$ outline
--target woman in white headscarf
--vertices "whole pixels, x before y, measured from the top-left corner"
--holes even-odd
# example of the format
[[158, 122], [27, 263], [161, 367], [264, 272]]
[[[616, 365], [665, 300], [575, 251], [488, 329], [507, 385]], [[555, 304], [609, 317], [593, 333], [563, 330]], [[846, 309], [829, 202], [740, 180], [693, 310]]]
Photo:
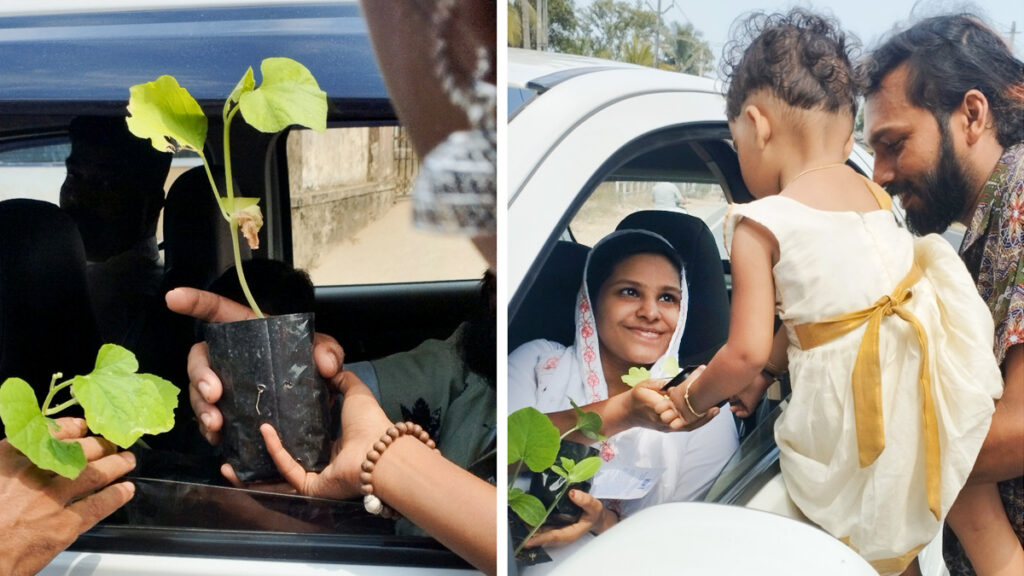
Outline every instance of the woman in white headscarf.
[[[575, 423], [570, 401], [602, 416], [605, 440], [596, 444], [604, 462], [591, 491], [599, 491], [604, 473], [611, 469], [643, 469], [656, 483], [641, 499], [600, 501], [574, 489], [568, 496], [585, 510], [578, 524], [534, 537], [531, 545], [566, 544], [589, 532], [599, 533], [616, 523], [621, 516], [657, 503], [691, 500], [703, 496], [739, 444], [731, 411], [708, 411], [709, 424], [691, 432], [671, 432], [658, 416], [656, 406], [665, 400], [660, 388], [674, 372], [689, 300], [681, 256], [663, 237], [643, 230], [618, 230], [597, 243], [588, 256], [576, 304], [576, 335], [573, 347], [542, 339], [526, 342], [508, 356], [509, 413], [530, 405], [547, 414], [563, 433]], [[622, 379], [632, 366], [649, 368], [652, 378], [631, 389]], [[568, 439], [587, 442], [579, 434]]]

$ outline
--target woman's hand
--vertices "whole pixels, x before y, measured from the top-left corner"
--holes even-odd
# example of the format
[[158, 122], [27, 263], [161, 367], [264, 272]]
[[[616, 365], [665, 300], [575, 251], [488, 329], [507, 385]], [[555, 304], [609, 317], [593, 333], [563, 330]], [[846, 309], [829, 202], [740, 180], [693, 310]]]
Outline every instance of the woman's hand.
[[[696, 370], [685, 380], [677, 386], [673, 387], [668, 393], [666, 400], [675, 409], [676, 417], [668, 423], [668, 427], [674, 431], [690, 431], [702, 426], [719, 414], [720, 410], [719, 406], [711, 406], [701, 416], [690, 409], [685, 400], [686, 391], [701, 375], [707, 367], [701, 366]], [[660, 413], [666, 418], [672, 417], [668, 410], [664, 410]]]
[[577, 540], [588, 532], [601, 533], [617, 523], [618, 517], [612, 512], [604, 508], [600, 500], [593, 498], [590, 494], [580, 490], [573, 489], [567, 494], [571, 501], [582, 508], [583, 512], [580, 518], [576, 523], [560, 528], [543, 529], [528, 540], [525, 547], [556, 546], [564, 546]]
[[273, 427], [264, 423], [260, 429], [271, 457], [284, 479], [302, 494], [315, 497], [339, 499], [349, 498], [360, 494], [360, 483], [359, 476], [362, 464], [373, 445], [392, 424], [379, 405], [368, 387], [352, 372], [343, 371], [329, 382], [344, 396], [341, 418], [342, 425], [341, 438], [335, 443], [333, 455], [327, 467], [319, 473], [308, 472], [286, 451]]

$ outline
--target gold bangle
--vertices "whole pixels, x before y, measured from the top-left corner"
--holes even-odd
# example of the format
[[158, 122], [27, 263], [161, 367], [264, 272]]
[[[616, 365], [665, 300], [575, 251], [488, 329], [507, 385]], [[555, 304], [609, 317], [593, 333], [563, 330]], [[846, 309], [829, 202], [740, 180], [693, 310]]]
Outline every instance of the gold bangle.
[[687, 407], [698, 419], [706, 416], [707, 412], [702, 413], [698, 413], [693, 407], [690, 401], [689, 395], [690, 393], [690, 388], [694, 381], [690, 381], [687, 385], [684, 394], [684, 400]]
[[421, 426], [412, 422], [400, 422], [388, 428], [385, 433], [373, 446], [367, 455], [361, 467], [360, 480], [360, 489], [364, 496], [364, 508], [371, 514], [394, 519], [402, 517], [399, 513], [382, 502], [374, 493], [372, 482], [372, 472], [386, 449], [403, 435], [413, 436], [435, 452], [440, 453], [435, 443]]

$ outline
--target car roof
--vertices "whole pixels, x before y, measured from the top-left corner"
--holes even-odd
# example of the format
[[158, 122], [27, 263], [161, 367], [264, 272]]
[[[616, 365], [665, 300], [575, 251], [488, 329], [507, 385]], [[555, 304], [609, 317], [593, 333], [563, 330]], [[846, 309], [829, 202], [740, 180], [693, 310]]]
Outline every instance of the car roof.
[[287, 4], [89, 11], [76, 13], [54, 12], [0, 17], [0, 114], [123, 113], [131, 86], [170, 73], [202, 104], [208, 115], [219, 116], [224, 100], [249, 66], [260, 82], [259, 62], [270, 56], [288, 56], [307, 66], [329, 96], [329, 121], [395, 119], [357, 3], [353, 2]]
[[721, 92], [716, 82], [711, 79], [629, 63], [576, 55], [514, 48], [508, 48], [508, 82], [510, 86], [531, 88], [539, 92], [543, 92], [566, 80], [583, 75], [616, 70], [632, 70], [641, 74], [648, 74], [653, 77], [671, 78], [675, 85], [682, 81], [695, 91]]

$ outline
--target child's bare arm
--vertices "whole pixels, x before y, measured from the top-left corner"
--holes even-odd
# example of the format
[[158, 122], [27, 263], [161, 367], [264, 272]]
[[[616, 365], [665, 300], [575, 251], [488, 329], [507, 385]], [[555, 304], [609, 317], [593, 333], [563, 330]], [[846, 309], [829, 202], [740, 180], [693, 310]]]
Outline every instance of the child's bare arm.
[[[773, 349], [773, 334], [775, 295], [772, 265], [777, 258], [778, 246], [774, 237], [766, 228], [748, 219], [743, 219], [737, 224], [732, 245], [731, 267], [733, 284], [730, 327], [728, 341], [714, 357], [698, 380], [678, 386], [669, 393], [683, 419], [689, 421], [696, 417], [690, 406], [698, 413], [702, 413], [719, 402], [743, 390], [764, 367]], [[689, 387], [689, 406], [685, 403], [684, 396]]]

